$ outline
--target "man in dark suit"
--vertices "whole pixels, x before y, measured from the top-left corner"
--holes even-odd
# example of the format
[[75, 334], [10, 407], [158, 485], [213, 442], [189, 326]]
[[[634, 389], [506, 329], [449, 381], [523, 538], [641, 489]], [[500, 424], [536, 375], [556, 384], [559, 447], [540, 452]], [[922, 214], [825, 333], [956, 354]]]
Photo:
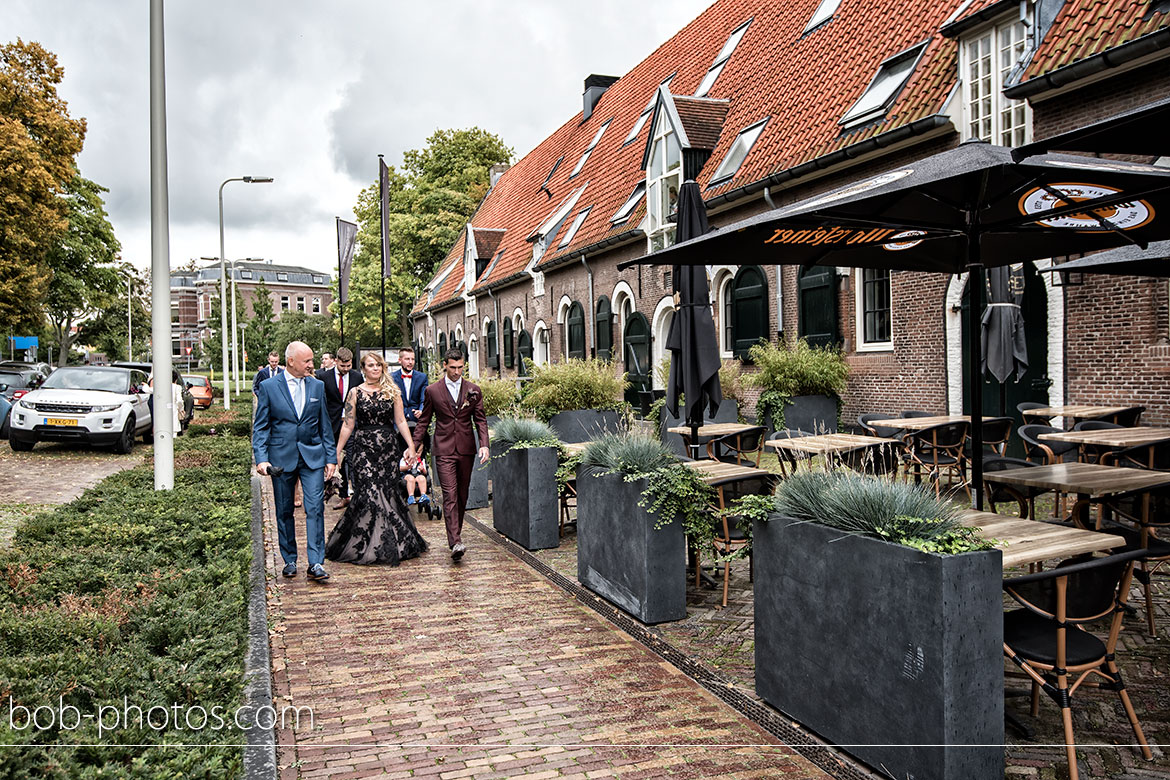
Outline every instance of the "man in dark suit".
[[428, 377], [424, 372], [414, 370], [416, 359], [414, 351], [411, 347], [407, 346], [399, 349], [399, 357], [400, 369], [393, 372], [391, 377], [402, 393], [404, 412], [408, 425], [412, 428], [422, 412], [424, 392], [427, 386]]
[[480, 462], [486, 464], [489, 454], [488, 434], [480, 387], [463, 378], [464, 357], [460, 349], [449, 349], [444, 357], [444, 377], [426, 388], [422, 409], [413, 433], [415, 448], [419, 450], [432, 416], [436, 419], [432, 450], [443, 497], [443, 509], [448, 541], [453, 559], [457, 561], [464, 555], [466, 548], [460, 536], [477, 445]]
[[[317, 581], [329, 578], [322, 565], [324, 558], [324, 480], [332, 477], [336, 468], [337, 454], [324, 398], [324, 384], [312, 375], [313, 353], [306, 343], [294, 341], [286, 349], [286, 370], [259, 383], [252, 439], [257, 474], [272, 476], [280, 552], [285, 564], [282, 574], [286, 577], [296, 576], [297, 550], [294, 517], [294, 487], [299, 478], [302, 487], [306, 520], [306, 543], [309, 563], [308, 578]], [[270, 467], [280, 472], [271, 474]]]
[[[342, 423], [345, 398], [351, 389], [362, 384], [363, 379], [360, 373], [352, 368], [353, 362], [352, 351], [345, 347], [338, 349], [331, 368], [318, 370], [315, 377], [324, 383], [325, 400], [335, 442], [338, 437]], [[340, 503], [334, 508], [341, 508], [349, 504], [348, 483], [348, 466], [343, 462], [341, 469], [341, 485], [339, 493]]]
[[258, 395], [259, 387], [262, 382], [278, 374], [283, 373], [284, 369], [279, 366], [279, 354], [275, 351], [271, 351], [268, 356], [268, 365], [258, 371], [253, 380], [252, 389], [254, 396]]

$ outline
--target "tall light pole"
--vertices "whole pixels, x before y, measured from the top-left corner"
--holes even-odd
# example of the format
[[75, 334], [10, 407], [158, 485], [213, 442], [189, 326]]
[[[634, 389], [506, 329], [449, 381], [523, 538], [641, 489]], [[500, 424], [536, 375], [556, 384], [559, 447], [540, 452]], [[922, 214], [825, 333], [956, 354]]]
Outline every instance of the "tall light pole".
[[132, 342], [132, 275], [127, 271], [127, 294], [128, 298], [127, 315], [127, 334], [128, 346], [127, 361], [133, 361]]
[[[226, 277], [226, 268], [224, 248], [223, 189], [226, 184], [233, 181], [242, 181], [246, 183], [272, 183], [273, 177], [250, 176], [227, 178], [221, 183], [218, 195], [219, 213], [221, 291], [221, 335], [224, 405], [225, 409], [230, 409], [230, 395], [228, 355], [227, 292]], [[232, 311], [232, 338], [233, 350], [237, 344], [235, 329], [236, 316], [235, 297], [235, 275], [233, 272], [232, 297], [231, 305]], [[238, 391], [238, 374], [237, 376], [237, 393]]]

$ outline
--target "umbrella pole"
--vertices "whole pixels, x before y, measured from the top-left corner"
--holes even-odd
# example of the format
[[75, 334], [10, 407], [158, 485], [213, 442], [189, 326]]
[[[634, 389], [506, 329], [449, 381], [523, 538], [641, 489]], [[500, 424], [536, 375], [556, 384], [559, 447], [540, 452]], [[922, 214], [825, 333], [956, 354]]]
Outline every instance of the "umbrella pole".
[[984, 269], [979, 257], [978, 236], [969, 232], [967, 238], [969, 301], [968, 324], [969, 349], [971, 357], [969, 366], [971, 436], [971, 485], [973, 507], [977, 510], [983, 510], [983, 472], [982, 455], [983, 443], [982, 420], [982, 353], [981, 322], [984, 305]]
[[692, 460], [699, 460], [699, 449], [700, 449], [698, 432], [699, 424], [693, 420], [689, 420], [691, 431], [691, 445], [690, 447]]

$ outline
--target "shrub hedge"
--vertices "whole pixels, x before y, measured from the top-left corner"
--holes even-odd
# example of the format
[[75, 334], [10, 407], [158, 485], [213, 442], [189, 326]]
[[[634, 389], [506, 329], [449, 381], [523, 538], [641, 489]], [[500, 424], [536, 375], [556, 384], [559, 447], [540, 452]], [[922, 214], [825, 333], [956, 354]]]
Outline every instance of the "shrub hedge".
[[[247, 591], [250, 556], [250, 440], [227, 435], [177, 439], [175, 490], [156, 493], [148, 464], [111, 476], [70, 504], [45, 510], [20, 524], [11, 548], [0, 552], [0, 707], [17, 718], [0, 717], [0, 745], [35, 745], [3, 748], [0, 778], [235, 777], [241, 773], [243, 733], [230, 721], [243, 693], [243, 662], [247, 646]], [[97, 714], [104, 712], [109, 727], [114, 707], [120, 721], [128, 704], [147, 713], [154, 706], [168, 709], [165, 728], [153, 728], [130, 710], [131, 727], [99, 731]], [[50, 707], [59, 713], [62, 706], [75, 707], [81, 722], [72, 714], [46, 729], [21, 728], [27, 718], [19, 708]], [[227, 713], [225, 728], [193, 728], [201, 722], [196, 707]], [[162, 710], [155, 710], [154, 725], [163, 723]], [[41, 724], [50, 716], [42, 709]]]

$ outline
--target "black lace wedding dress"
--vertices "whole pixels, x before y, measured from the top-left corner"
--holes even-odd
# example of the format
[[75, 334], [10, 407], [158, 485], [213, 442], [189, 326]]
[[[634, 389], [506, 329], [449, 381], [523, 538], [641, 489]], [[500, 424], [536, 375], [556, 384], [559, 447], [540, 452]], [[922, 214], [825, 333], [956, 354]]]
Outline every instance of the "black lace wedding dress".
[[428, 547], [409, 518], [403, 480], [397, 466], [402, 453], [394, 422], [394, 400], [373, 396], [359, 389], [356, 393], [355, 426], [346, 446], [345, 457], [349, 464], [351, 499], [343, 516], [330, 533], [326, 543], [325, 557], [332, 561], [360, 564], [388, 563], [392, 565], [417, 556]]

